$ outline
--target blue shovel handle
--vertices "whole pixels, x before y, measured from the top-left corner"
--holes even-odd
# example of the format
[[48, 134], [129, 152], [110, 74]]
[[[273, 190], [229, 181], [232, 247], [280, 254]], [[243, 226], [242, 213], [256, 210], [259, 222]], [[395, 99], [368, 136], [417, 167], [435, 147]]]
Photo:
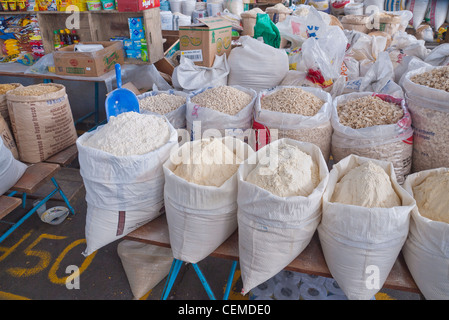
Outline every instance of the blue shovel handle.
[[120, 88], [122, 87], [121, 70], [121, 67], [119, 63], [115, 64], [116, 76], [117, 87]]

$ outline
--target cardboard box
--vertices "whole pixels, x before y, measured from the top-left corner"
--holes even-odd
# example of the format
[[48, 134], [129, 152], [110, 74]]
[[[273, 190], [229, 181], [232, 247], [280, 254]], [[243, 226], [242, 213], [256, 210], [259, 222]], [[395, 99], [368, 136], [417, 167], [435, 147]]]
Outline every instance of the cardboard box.
[[216, 55], [220, 56], [224, 54], [229, 54], [231, 50], [232, 30], [232, 26], [231, 22], [219, 17], [210, 17], [206, 18], [198, 19], [201, 23], [184, 26], [179, 27], [180, 50], [182, 55], [192, 60], [196, 65], [210, 67], [213, 65]]
[[117, 0], [117, 10], [120, 12], [137, 12], [139, 11], [157, 7], [160, 7], [160, 0]]
[[104, 46], [104, 49], [93, 52], [75, 52], [74, 49], [75, 45], [71, 45], [60, 49], [54, 52], [55, 73], [58, 75], [66, 75], [92, 77], [98, 77], [114, 69], [116, 63], [124, 64], [124, 53], [122, 41], [101, 41], [99, 42], [83, 42], [83, 44], [100, 44]]

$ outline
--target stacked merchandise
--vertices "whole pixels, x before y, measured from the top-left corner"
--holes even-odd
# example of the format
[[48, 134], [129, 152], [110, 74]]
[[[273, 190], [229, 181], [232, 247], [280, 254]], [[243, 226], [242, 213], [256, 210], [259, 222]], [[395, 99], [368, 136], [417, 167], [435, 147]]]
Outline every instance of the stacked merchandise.
[[128, 24], [129, 28], [130, 38], [126, 38], [114, 39], [112, 40], [119, 40], [123, 41], [123, 45], [125, 52], [127, 58], [139, 59], [143, 61], [148, 61], [148, 52], [143, 17], [133, 17], [128, 19]]

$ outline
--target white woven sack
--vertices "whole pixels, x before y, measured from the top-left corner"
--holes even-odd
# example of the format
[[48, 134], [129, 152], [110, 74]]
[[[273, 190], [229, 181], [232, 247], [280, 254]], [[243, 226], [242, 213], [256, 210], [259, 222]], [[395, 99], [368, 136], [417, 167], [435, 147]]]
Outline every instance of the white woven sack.
[[[419, 289], [426, 299], [431, 300], [449, 300], [449, 280], [448, 276], [449, 264], [449, 224], [444, 222], [431, 220], [421, 215], [417, 207], [412, 210], [410, 225], [410, 230], [408, 238], [402, 249], [405, 261]], [[448, 168], [436, 168], [415, 173], [408, 176], [404, 184], [404, 188], [413, 196], [413, 187], [419, 185], [425, 178], [434, 173], [439, 173], [448, 172]]]
[[[237, 229], [237, 180], [236, 173], [219, 187], [201, 185], [189, 182], [173, 173], [177, 163], [171, 156], [163, 165], [165, 177], [164, 198], [166, 216], [169, 229], [170, 242], [174, 258], [191, 263], [196, 263], [204, 259], [228, 238]], [[252, 154], [253, 152], [250, 146], [238, 139], [230, 137], [221, 138], [229, 147], [233, 146], [237, 155], [243, 155], [242, 151], [245, 149], [247, 154]], [[183, 144], [176, 153], [184, 151], [196, 144], [202, 143], [200, 139]]]
[[331, 143], [332, 128], [330, 120], [332, 113], [332, 98], [330, 94], [319, 88], [307, 87], [300, 87], [305, 91], [313, 94], [324, 102], [323, 106], [320, 109], [314, 116], [305, 116], [297, 114], [277, 112], [263, 109], [261, 107], [261, 99], [266, 95], [272, 94], [283, 88], [295, 87], [293, 86], [280, 86], [270, 90], [266, 90], [259, 92], [255, 103], [254, 112], [254, 120], [263, 125], [269, 130], [274, 129], [278, 129], [278, 138], [288, 138], [305, 142], [315, 143], [321, 149], [326, 163], [329, 159]]
[[[397, 182], [392, 163], [351, 155], [334, 165], [329, 175], [329, 181], [323, 196], [323, 209], [321, 222], [317, 229], [325, 260], [333, 277], [350, 300], [369, 300], [381, 289], [395, 262], [408, 234], [409, 228], [410, 212], [416, 205], [415, 201]], [[351, 169], [369, 160], [374, 162], [382, 167], [391, 179], [392, 185], [402, 202], [402, 206], [398, 206], [391, 208], [367, 208], [359, 206], [330, 202], [337, 182]]]
[[[239, 262], [243, 284], [242, 293], [246, 294], [252, 289], [271, 278], [284, 268], [303, 251], [310, 241], [320, 221], [321, 215], [321, 199], [327, 183], [329, 173], [327, 165], [319, 148], [313, 144], [284, 138], [271, 143], [259, 150], [253, 156], [248, 158], [238, 169], [238, 221], [239, 243]], [[297, 146], [304, 152], [310, 155], [319, 168], [320, 182], [310, 195], [306, 197], [302, 196], [280, 197], [258, 186], [246, 181], [247, 175], [257, 166], [257, 160], [261, 154], [265, 154], [266, 148], [275, 147], [284, 142], [290, 145]]]
[[163, 206], [163, 198], [164, 176], [162, 168], [163, 162], [168, 159], [172, 147], [176, 145], [178, 140], [177, 133], [169, 123], [170, 137], [166, 144], [157, 149], [143, 155], [121, 156], [116, 156], [98, 149], [84, 146], [84, 141], [97, 132], [101, 126], [95, 130], [84, 134], [78, 138], [76, 142], [79, 154], [80, 171], [86, 190], [87, 213], [86, 220], [86, 236], [87, 248], [83, 254], [87, 256], [103, 246], [121, 238], [145, 223], [150, 221], [160, 215], [160, 211]]
[[[192, 92], [187, 99], [186, 108], [186, 124], [187, 130], [191, 135], [191, 140], [197, 140], [199, 136], [204, 134], [206, 130], [210, 130], [207, 132], [215, 132], [217, 129], [223, 138], [226, 134], [227, 130], [232, 130], [239, 129], [244, 131], [251, 128], [254, 104], [257, 96], [257, 94], [254, 90], [235, 85], [236, 86], [229, 86], [238, 89], [252, 96], [253, 98], [250, 103], [241, 110], [236, 115], [231, 115], [205, 107], [197, 105], [191, 101], [194, 96], [207, 90], [219, 86], [214, 86], [208, 87]], [[198, 133], [195, 125], [200, 125], [201, 130]], [[223, 105], [227, 102], [223, 101]]]
[[5, 146], [2, 138], [0, 136], [0, 196], [6, 192], [19, 180], [26, 170], [27, 165], [18, 160], [15, 159], [11, 151]]

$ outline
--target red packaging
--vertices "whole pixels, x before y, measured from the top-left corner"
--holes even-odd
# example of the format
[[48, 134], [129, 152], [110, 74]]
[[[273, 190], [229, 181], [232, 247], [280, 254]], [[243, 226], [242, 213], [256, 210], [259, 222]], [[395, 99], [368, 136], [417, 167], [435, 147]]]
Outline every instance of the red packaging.
[[160, 7], [160, 0], [117, 0], [117, 10], [120, 12], [136, 12], [152, 8], [159, 7]]

